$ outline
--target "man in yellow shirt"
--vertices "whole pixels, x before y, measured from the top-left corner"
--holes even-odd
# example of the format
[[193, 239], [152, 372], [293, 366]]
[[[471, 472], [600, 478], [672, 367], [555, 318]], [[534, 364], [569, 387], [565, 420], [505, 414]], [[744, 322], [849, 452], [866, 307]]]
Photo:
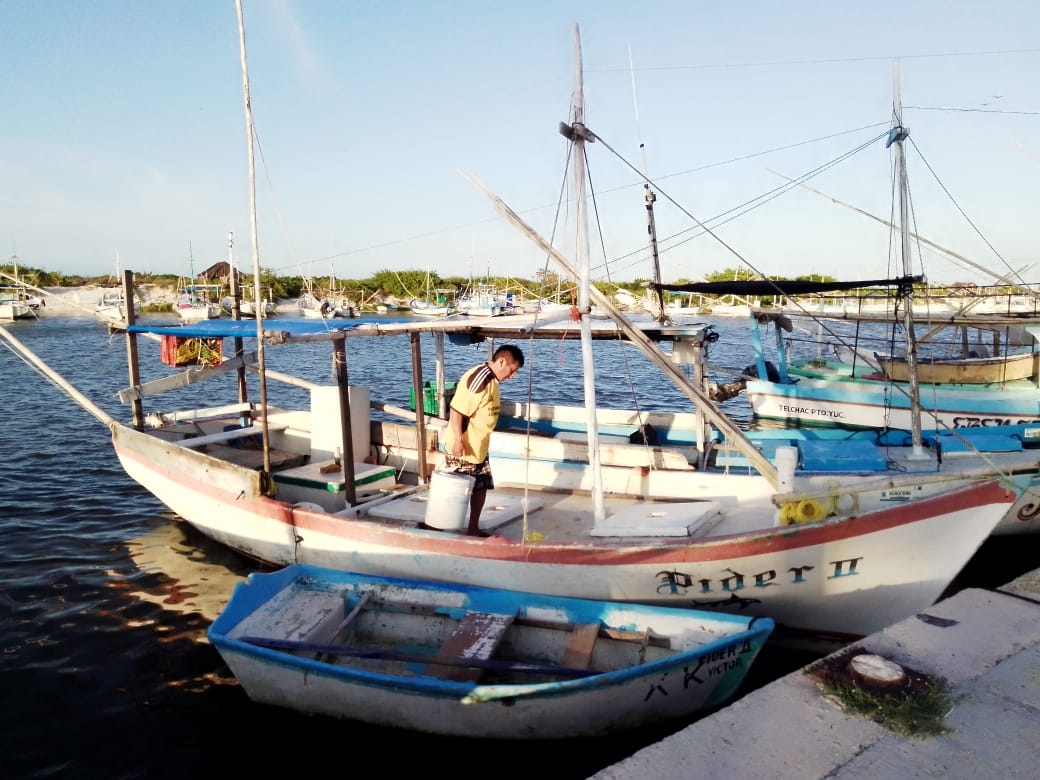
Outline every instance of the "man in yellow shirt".
[[450, 406], [449, 421], [445, 437], [445, 465], [448, 471], [473, 476], [475, 481], [470, 501], [470, 514], [467, 533], [474, 536], [486, 536], [479, 528], [479, 518], [485, 502], [487, 491], [494, 487], [488, 454], [490, 436], [498, 421], [501, 406], [499, 390], [499, 383], [513, 377], [524, 364], [524, 355], [516, 345], [503, 345], [496, 349], [491, 360], [475, 367], [464, 373], [457, 384]]

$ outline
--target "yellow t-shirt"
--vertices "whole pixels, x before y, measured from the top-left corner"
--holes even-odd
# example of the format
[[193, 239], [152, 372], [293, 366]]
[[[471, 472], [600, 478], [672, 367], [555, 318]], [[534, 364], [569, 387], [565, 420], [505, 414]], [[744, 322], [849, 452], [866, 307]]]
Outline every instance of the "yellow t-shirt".
[[[463, 374], [456, 387], [450, 407], [464, 417], [462, 437], [466, 449], [462, 457], [466, 462], [482, 463], [488, 454], [490, 436], [498, 421], [501, 404], [499, 390], [499, 383], [488, 364], [484, 363], [469, 370]], [[449, 425], [445, 438], [445, 449], [450, 453], [454, 444], [454, 436]]]

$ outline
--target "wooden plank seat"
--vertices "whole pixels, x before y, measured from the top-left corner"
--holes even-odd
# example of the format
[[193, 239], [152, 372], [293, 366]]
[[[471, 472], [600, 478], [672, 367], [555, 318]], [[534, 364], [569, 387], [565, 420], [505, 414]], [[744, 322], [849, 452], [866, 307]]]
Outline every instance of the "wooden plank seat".
[[562, 666], [575, 669], [588, 669], [594, 647], [600, 631], [600, 624], [595, 623], [579, 624], [573, 626], [563, 659]]
[[[205, 454], [242, 467], [256, 470], [263, 468], [264, 464], [263, 452], [261, 448], [251, 449], [229, 446], [221, 444], [211, 444], [204, 448]], [[276, 472], [280, 469], [293, 468], [305, 463], [309, 455], [271, 449], [269, 457], [272, 471]]]
[[[196, 448], [211, 444], [222, 443], [233, 440], [254, 435], [261, 435], [261, 426], [249, 426], [203, 435], [186, 438], [177, 442], [181, 446], [187, 448]], [[269, 426], [269, 433], [284, 431], [288, 426], [283, 424], [278, 426]]]
[[[499, 644], [506, 630], [512, 624], [515, 614], [497, 614], [469, 611], [464, 615], [440, 649], [436, 658], [454, 662], [471, 660], [484, 661], [491, 659]], [[438, 677], [449, 680], [462, 681], [477, 681], [483, 670], [479, 668], [470, 668], [458, 666], [451, 666], [438, 673]]]

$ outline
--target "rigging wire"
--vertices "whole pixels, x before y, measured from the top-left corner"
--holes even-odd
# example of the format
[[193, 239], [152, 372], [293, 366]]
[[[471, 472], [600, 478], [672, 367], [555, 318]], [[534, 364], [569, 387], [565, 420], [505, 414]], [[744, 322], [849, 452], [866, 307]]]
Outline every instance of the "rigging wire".
[[[794, 179], [789, 179], [786, 183], [720, 213], [706, 220], [706, 224], [711, 224], [716, 228], [726, 224], [773, 200], [789, 191], [859, 153], [864, 151], [887, 135], [887, 132], [873, 138], [857, 147], [809, 171]], [[668, 251], [711, 232], [703, 228], [689, 237], [671, 244], [660, 251]], [[671, 242], [686, 233], [698, 228], [695, 226], [671, 235], [661, 240], [661, 245]], [[627, 259], [642, 251], [642, 248], [626, 255], [623, 255], [615, 260]], [[624, 267], [632, 267], [633, 263]], [[673, 203], [672, 199], [665, 195]]]
[[975, 232], [990, 249], [1009, 271], [1011, 276], [1024, 285], [1028, 285], [1020, 275], [1007, 261], [982, 232], [975, 223], [963, 210], [957, 200], [938, 176], [924, 155], [911, 138], [911, 143], [935, 181], [947, 196], [956, 209], [964, 218]]
[[[723, 225], [759, 206], [774, 199], [790, 189], [822, 173], [826, 170], [860, 152], [885, 136], [887, 132], [874, 138], [789, 182], [779, 185], [775, 188], [729, 210], [707, 221], [716, 220], [715, 228]], [[708, 224], [700, 220], [678, 202], [657, 184], [651, 180], [600, 136], [594, 135], [620, 162], [639, 176], [641, 180], [652, 186], [675, 207], [692, 220], [701, 232], [679, 242], [683, 243], [706, 233], [714, 239], [761, 278], [767, 279], [766, 275], [728, 243], [716, 234]], [[695, 228], [690, 228], [666, 239], [667, 241]], [[717, 222], [724, 215], [732, 215], [727, 219]]]
[[[844, 154], [789, 183], [776, 188], [771, 192], [750, 201], [748, 203], [753, 204], [760, 200], [764, 203], [774, 198], [791, 187], [801, 183], [817, 175], [832, 166], [863, 150], [879, 139], [888, 134], [886, 133], [871, 141], [862, 145], [856, 149]], [[702, 231], [700, 235], [706, 232], [714, 238], [749, 268], [767, 281], [771, 281], [749, 261], [727, 243], [717, 236], [710, 227], [700, 221], [692, 214], [675, 201], [672, 197], [662, 190], [661, 194], [666, 198], [683, 213], [692, 219]], [[652, 184], [643, 174], [600, 137], [596, 134], [595, 139], [599, 141], [617, 158], [642, 178]], [[843, 345], [848, 346], [841, 337], [824, 324], [823, 327]], [[749, 206], [745, 211], [735, 215], [726, 221], [727, 222], [745, 212], [753, 207]], [[894, 387], [892, 390], [905, 393], [904, 388]], [[891, 254], [892, 248], [890, 243], [890, 256], [889, 267], [891, 271]], [[918, 257], [920, 263], [920, 247], [918, 247]], [[943, 428], [950, 429], [945, 424], [941, 424]], [[762, 200], [762, 198], [767, 198], [767, 200]], [[740, 207], [734, 207], [740, 209], [744, 204]]]
[[[620, 328], [616, 327], [617, 341], [619, 348], [625, 375], [637, 418], [639, 431], [643, 430], [644, 420], [636, 391], [636, 385], [633, 374], [624, 345], [624, 340]], [[598, 207], [598, 202], [592, 180], [592, 175], [586, 146], [582, 150], [585, 156], [585, 167], [586, 177], [589, 183], [590, 198], [592, 203], [596, 230], [599, 240], [604, 263], [608, 271], [607, 277], [609, 282], [609, 263], [606, 259], [606, 249], [603, 228]], [[649, 442], [644, 434], [643, 443], [645, 449], [649, 449]], [[649, 459], [652, 467], [653, 458]]]

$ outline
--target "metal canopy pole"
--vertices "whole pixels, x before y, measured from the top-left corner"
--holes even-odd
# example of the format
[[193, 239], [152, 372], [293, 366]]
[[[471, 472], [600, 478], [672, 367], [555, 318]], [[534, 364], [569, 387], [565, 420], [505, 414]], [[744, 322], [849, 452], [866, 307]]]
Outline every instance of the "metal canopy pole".
[[345, 339], [340, 338], [334, 341], [334, 347], [333, 358], [339, 395], [341, 423], [342, 455], [342, 468], [345, 484], [346, 501], [349, 506], [353, 506], [357, 503], [354, 467], [354, 459], [351, 412], [350, 407]]

